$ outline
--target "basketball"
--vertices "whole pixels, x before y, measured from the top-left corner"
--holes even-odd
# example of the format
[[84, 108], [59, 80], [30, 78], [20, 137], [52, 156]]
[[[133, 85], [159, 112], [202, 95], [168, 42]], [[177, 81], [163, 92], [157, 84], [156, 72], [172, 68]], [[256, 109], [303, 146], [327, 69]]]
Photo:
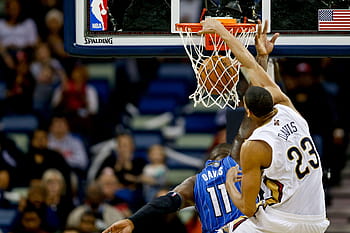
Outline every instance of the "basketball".
[[205, 59], [202, 64], [198, 69], [199, 75], [199, 79], [200, 85], [205, 87], [208, 93], [215, 95], [218, 95], [224, 93], [228, 93], [234, 86], [238, 79], [236, 68], [232, 63], [229, 57], [219, 55], [215, 55]]

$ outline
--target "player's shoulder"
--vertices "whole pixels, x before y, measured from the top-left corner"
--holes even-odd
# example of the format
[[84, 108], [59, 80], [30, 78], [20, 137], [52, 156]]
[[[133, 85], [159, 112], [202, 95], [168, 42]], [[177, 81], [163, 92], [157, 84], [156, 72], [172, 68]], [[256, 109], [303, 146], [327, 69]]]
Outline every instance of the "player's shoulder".
[[305, 121], [305, 119], [296, 109], [293, 105], [291, 105], [277, 104], [274, 106], [278, 111], [278, 115], [286, 115], [290, 117], [291, 116], [297, 120], [301, 121]]
[[259, 154], [263, 154], [267, 152], [271, 151], [271, 147], [268, 143], [263, 140], [257, 139], [252, 139], [254, 140], [249, 140], [245, 141], [242, 145], [241, 152], [241, 156], [245, 154], [254, 154], [258, 155]]
[[259, 166], [263, 166], [265, 167], [269, 164], [271, 160], [272, 150], [271, 146], [266, 142], [262, 140], [250, 140], [245, 142], [242, 146], [241, 151], [241, 164], [251, 163], [252, 164], [259, 164]]

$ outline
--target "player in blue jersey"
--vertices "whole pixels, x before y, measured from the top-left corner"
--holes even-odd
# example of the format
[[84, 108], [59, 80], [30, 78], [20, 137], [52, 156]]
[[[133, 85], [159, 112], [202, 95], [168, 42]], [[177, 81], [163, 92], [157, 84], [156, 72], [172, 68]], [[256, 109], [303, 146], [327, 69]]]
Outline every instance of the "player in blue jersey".
[[[190, 177], [177, 186], [170, 192], [166, 195], [157, 198], [151, 201], [127, 219], [118, 221], [102, 232], [105, 233], [130, 233], [135, 229], [143, 229], [149, 221], [153, 222], [164, 214], [174, 212], [184, 207], [192, 206], [196, 207], [201, 221], [203, 233], [213, 233], [222, 226], [242, 216], [242, 214], [231, 202], [225, 188], [226, 174], [229, 168], [237, 165], [236, 161], [230, 156], [232, 144], [218, 144], [211, 153], [210, 158], [206, 163], [205, 167], [201, 172], [194, 176]], [[239, 188], [238, 183], [236, 188]]]
[[[130, 233], [135, 229], [142, 229], [150, 222], [155, 222], [164, 214], [175, 212], [183, 208], [190, 206], [195, 206], [199, 214], [202, 226], [202, 233], [213, 233], [221, 227], [226, 224], [233, 221], [235, 222], [234, 227], [239, 225], [240, 221], [246, 219], [243, 215], [232, 203], [225, 188], [226, 174], [229, 168], [237, 165], [236, 159], [238, 160], [237, 156], [233, 157], [232, 155], [239, 155], [240, 146], [245, 138], [249, 136], [255, 127], [249, 118], [245, 117], [242, 121], [239, 131], [234, 140], [233, 145], [225, 143], [217, 145], [211, 152], [209, 158], [201, 172], [194, 176], [188, 178], [166, 195], [156, 198], [148, 203], [130, 217], [126, 219], [118, 221], [106, 229], [103, 233]], [[240, 184], [236, 184], [238, 189]]]
[[[196, 175], [193, 192], [195, 204], [195, 206], [198, 212], [202, 226], [202, 233], [209, 233], [234, 220], [239, 218], [243, 215], [239, 209], [234, 206], [226, 190], [225, 181], [226, 183], [226, 172], [232, 167], [238, 165], [236, 161], [231, 156], [227, 156], [230, 151], [230, 144], [220, 145], [224, 148], [216, 148], [224, 153], [218, 153], [218, 155], [206, 162], [205, 167], [200, 173]], [[240, 182], [234, 183], [239, 191], [240, 189]], [[227, 152], [225, 153], [225, 147], [227, 147]]]
[[[203, 233], [213, 233], [221, 227], [228, 223], [233, 221], [234, 224], [230, 224], [231, 228], [239, 225], [241, 221], [245, 219], [243, 215], [232, 203], [225, 188], [226, 174], [229, 168], [236, 166], [239, 161], [239, 153], [241, 145], [244, 139], [247, 138], [256, 127], [250, 118], [245, 117], [242, 121], [241, 125], [232, 145], [228, 144], [220, 144], [212, 150], [209, 159], [202, 171], [198, 174], [188, 178], [166, 195], [157, 198], [148, 203], [130, 217], [126, 219], [118, 221], [103, 231], [102, 233], [131, 233], [135, 228], [140, 229], [148, 222], [155, 222], [162, 215], [168, 213], [175, 212], [182, 208], [190, 206], [195, 206], [199, 213]], [[272, 51], [274, 43], [278, 36], [276, 33], [270, 40], [266, 39], [266, 30], [261, 30], [261, 23], [258, 24], [259, 29], [256, 38], [257, 60], [266, 70], [267, 64], [267, 55]], [[236, 184], [238, 189], [240, 184]]]

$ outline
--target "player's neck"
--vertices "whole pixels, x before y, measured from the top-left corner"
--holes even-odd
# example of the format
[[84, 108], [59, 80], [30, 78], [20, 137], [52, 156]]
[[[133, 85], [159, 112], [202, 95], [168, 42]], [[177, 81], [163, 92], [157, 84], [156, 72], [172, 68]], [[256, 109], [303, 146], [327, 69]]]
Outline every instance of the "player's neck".
[[269, 113], [262, 117], [258, 119], [258, 125], [261, 126], [265, 124], [271, 120], [273, 116], [275, 116], [277, 114], [278, 110], [276, 108], [272, 108], [274, 109]]

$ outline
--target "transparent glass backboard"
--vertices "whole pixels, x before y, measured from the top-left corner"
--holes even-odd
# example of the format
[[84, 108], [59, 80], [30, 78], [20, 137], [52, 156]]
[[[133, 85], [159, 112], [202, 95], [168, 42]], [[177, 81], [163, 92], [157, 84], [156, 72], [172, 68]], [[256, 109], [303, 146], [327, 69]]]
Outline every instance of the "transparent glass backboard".
[[[350, 56], [350, 17], [346, 17], [350, 12], [350, 0], [335, 0], [331, 1], [309, 0], [240, 0], [111, 0], [65, 0], [64, 5], [65, 9], [65, 48], [71, 55], [95, 57], [156, 57], [186, 57], [182, 42], [175, 28], [175, 23], [195, 23], [207, 16], [231, 16], [243, 21], [243, 19], [252, 22], [258, 19], [269, 20], [270, 26], [270, 37], [275, 32], [280, 32], [281, 35], [277, 42], [272, 56], [322, 56], [345, 57]], [[253, 44], [248, 47], [254, 52]], [[342, 13], [345, 18], [338, 19]], [[340, 28], [335, 27], [340, 24]]]
[[269, 20], [270, 33], [280, 32], [281, 34], [277, 44], [279, 48], [275, 51], [275, 55], [285, 55], [290, 56], [294, 55], [315, 56], [350, 56], [350, 50], [350, 1], [346, 0], [318, 1], [320, 0], [297, 0], [293, 1], [281, 0], [262, 0], [260, 10], [263, 20]]

